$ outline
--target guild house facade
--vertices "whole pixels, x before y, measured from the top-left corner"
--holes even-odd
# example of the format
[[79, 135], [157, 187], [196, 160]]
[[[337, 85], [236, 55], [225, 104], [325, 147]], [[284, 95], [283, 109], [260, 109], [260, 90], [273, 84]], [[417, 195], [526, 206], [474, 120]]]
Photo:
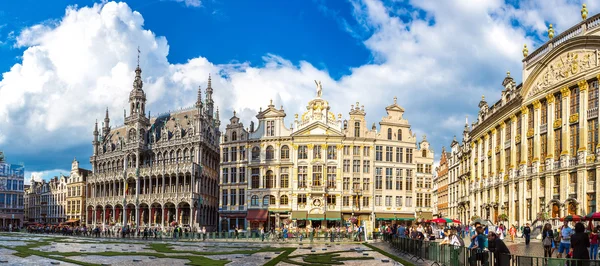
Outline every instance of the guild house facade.
[[[468, 147], [461, 145], [455, 150], [462, 165], [458, 167], [459, 189], [457, 203], [457, 218], [467, 220], [474, 215], [500, 223], [505, 213], [508, 223], [521, 225], [540, 219], [556, 219], [572, 214], [583, 215], [597, 211], [597, 200], [599, 196], [597, 177], [599, 173], [600, 145], [598, 138], [598, 100], [600, 73], [600, 14], [588, 18], [585, 6], [582, 10], [582, 21], [556, 36], [551, 24], [548, 32], [549, 40], [531, 53], [524, 46], [523, 55], [522, 84], [516, 84], [509, 72], [503, 82], [499, 100], [490, 105], [482, 96], [477, 119], [466, 131]], [[465, 153], [469, 153], [470, 160], [464, 160]]]
[[124, 125], [111, 128], [108, 110], [100, 133], [97, 122], [93, 134], [93, 154], [90, 159], [94, 172], [87, 178], [86, 221], [88, 225], [107, 225], [156, 226], [163, 227], [177, 224], [194, 228], [205, 226], [210, 230], [217, 224], [218, 189], [219, 141], [220, 137], [218, 111], [214, 111], [213, 90], [209, 76], [205, 102], [201, 98], [201, 90], [199, 89], [195, 106], [162, 114], [152, 117], [146, 113], [146, 97], [141, 76], [139, 64], [135, 71], [135, 78], [129, 98], [129, 112], [124, 112]]
[[246, 129], [234, 112], [221, 139], [220, 216], [220, 230], [239, 228], [255, 230], [261, 227], [271, 228], [285, 225], [301, 227], [309, 226], [322, 228], [345, 224], [353, 217], [369, 231], [380, 222], [403, 221], [409, 222], [420, 219], [430, 219], [432, 215], [431, 200], [433, 151], [425, 137], [418, 141], [407, 120], [403, 117], [404, 109], [397, 104], [396, 99], [386, 109], [387, 114], [379, 123], [379, 127], [367, 125], [365, 108], [357, 103], [351, 107], [348, 119], [342, 119], [342, 114], [334, 115], [328, 101], [322, 97], [322, 87], [318, 81], [316, 98], [309, 101], [303, 114], [295, 114], [291, 128], [284, 126], [285, 111], [283, 107], [277, 108], [272, 102], [257, 114], [258, 127], [252, 121]]

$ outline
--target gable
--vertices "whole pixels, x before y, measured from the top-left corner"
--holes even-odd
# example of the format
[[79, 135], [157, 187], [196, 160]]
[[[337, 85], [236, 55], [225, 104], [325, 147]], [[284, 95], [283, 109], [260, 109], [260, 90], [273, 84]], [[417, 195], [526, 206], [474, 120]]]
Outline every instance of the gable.
[[332, 127], [328, 126], [323, 123], [319, 121], [315, 121], [312, 125], [306, 126], [297, 131], [292, 134], [292, 136], [313, 135], [322, 135], [341, 136], [339, 137], [345, 136], [339, 130]]

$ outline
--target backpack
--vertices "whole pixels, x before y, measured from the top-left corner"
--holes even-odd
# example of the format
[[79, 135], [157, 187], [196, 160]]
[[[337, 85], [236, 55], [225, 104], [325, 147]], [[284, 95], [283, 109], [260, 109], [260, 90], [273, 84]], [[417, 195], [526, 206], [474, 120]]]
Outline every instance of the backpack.
[[465, 245], [464, 241], [461, 237], [455, 236], [458, 240], [459, 242], [461, 247], [464, 247]]

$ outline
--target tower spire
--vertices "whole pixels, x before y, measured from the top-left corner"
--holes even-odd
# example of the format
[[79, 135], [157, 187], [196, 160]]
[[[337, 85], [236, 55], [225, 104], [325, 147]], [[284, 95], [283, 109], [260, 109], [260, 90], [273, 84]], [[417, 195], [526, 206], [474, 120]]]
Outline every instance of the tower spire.
[[202, 91], [201, 90], [201, 86], [198, 86], [197, 98], [196, 107], [198, 108], [202, 108], [202, 99], [201, 95]]
[[110, 127], [109, 122], [110, 124], [109, 111], [107, 106], [106, 111], [106, 112], [104, 120], [104, 124], [103, 131], [105, 135], [109, 133], [110, 129]]
[[206, 90], [206, 108], [207, 116], [209, 117], [213, 117], [214, 113], [213, 111], [214, 109], [214, 102], [212, 98], [213, 91], [212, 86], [211, 77], [210, 73], [208, 79], [208, 84]]

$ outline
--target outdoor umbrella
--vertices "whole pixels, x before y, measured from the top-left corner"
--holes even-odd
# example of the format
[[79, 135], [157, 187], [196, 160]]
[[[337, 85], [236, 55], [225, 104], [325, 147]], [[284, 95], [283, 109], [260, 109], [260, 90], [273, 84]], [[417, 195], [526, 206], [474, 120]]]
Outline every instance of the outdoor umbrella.
[[431, 220], [432, 222], [439, 223], [460, 223], [460, 221], [448, 218], [439, 218], [437, 219]]
[[590, 213], [587, 215], [585, 217], [586, 220], [595, 221], [600, 221], [600, 212], [596, 212], [594, 213]]
[[585, 219], [585, 217], [577, 215], [568, 215], [568, 216], [561, 218], [560, 217], [560, 221], [581, 221]]

